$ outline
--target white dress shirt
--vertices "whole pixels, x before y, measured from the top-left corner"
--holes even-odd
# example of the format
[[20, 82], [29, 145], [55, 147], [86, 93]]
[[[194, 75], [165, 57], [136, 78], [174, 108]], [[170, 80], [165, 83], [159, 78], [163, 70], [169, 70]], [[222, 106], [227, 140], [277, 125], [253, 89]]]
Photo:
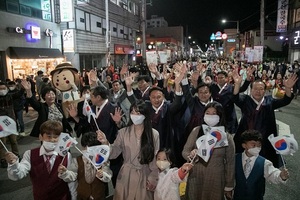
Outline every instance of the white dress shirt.
[[[18, 160], [14, 163], [13, 164], [9, 164], [7, 169], [8, 173], [8, 178], [14, 181], [16, 181], [22, 179], [27, 176], [31, 169], [31, 150], [26, 150], [20, 163]], [[43, 155], [44, 159], [45, 162], [46, 160], [46, 155], [52, 155], [52, 156], [49, 161], [50, 161], [51, 171], [52, 169], [57, 155], [53, 154], [53, 151], [49, 152], [46, 152], [46, 151], [42, 145], [40, 148], [39, 156]], [[68, 185], [72, 199], [72, 200], [76, 200], [77, 198], [77, 181], [72, 181], [74, 182], [69, 182]], [[71, 163], [72, 157], [70, 153], [68, 151], [67, 157], [68, 161], [68, 165], [67, 168]]]
[[[281, 170], [278, 170], [280, 169], [274, 167], [272, 162], [266, 159], [265, 158], [264, 167], [264, 177], [267, 181], [275, 184], [282, 183], [286, 183], [286, 180], [282, 180], [280, 176]], [[251, 159], [250, 165], [251, 167], [251, 171], [252, 171], [254, 164], [258, 156], [256, 156], [248, 157], [245, 153], [245, 150], [242, 154], [242, 166], [245, 166], [246, 162], [246, 161], [249, 157]]]
[[97, 119], [102, 110], [104, 106], [108, 103], [108, 99], [106, 99], [101, 106], [96, 106], [96, 115]]

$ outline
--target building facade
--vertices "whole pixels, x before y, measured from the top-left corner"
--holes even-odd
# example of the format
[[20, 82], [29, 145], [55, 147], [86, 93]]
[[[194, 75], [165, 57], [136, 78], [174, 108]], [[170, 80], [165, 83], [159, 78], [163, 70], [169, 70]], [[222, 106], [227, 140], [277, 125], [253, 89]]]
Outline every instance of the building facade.
[[110, 45], [109, 52], [106, 43], [106, 22], [105, 1], [89, 0], [0, 0], [0, 18], [2, 23], [0, 25], [0, 79], [3, 80], [7, 78], [13, 79], [18, 78], [25, 78], [26, 75], [36, 75], [37, 70], [41, 70], [48, 74], [54, 69], [56, 65], [64, 61], [70, 62], [79, 70], [103, 67], [106, 66], [106, 55], [110, 54], [110, 62], [116, 66], [120, 66], [124, 63], [131, 63], [134, 57], [135, 41], [135, 32], [140, 29], [139, 19], [140, 17], [140, 3], [136, 0], [108, 0], [109, 20], [109, 37]]
[[153, 15], [152, 14], [151, 19], [146, 20], [146, 27], [149, 28], [167, 27], [168, 27], [168, 22], [163, 18], [165, 17], [158, 17], [157, 15]]
[[37, 0], [29, 1], [21, 0], [17, 1], [7, 0], [1, 0], [0, 7], [0, 16], [1, 20], [0, 29], [0, 79], [4, 80], [7, 78], [13, 79], [18, 78], [23, 78], [27, 75], [35, 75], [38, 70], [43, 70], [46, 74], [53, 69], [58, 64], [63, 61], [63, 56], [61, 52], [61, 42], [60, 25], [54, 22], [54, 10], [50, 8], [53, 6], [53, 1], [47, 0]]
[[[69, 61], [71, 61], [79, 70], [105, 67], [107, 62], [107, 57], [108, 51], [106, 37], [107, 24], [106, 24], [105, 1], [90, 0], [85, 2], [79, 1], [75, 2], [74, 7], [74, 12], [75, 16], [74, 21], [61, 24], [62, 31], [69, 31], [73, 35], [74, 49], [64, 53]], [[109, 13], [109, 28], [110, 30], [109, 34], [110, 46], [109, 50], [110, 58], [110, 62], [115, 66], [122, 66], [123, 63], [127, 63], [131, 64], [133, 60], [135, 47], [135, 34], [138, 29], [139, 31], [139, 8], [140, 4], [133, 1], [122, 0], [110, 0], [108, 5]]]

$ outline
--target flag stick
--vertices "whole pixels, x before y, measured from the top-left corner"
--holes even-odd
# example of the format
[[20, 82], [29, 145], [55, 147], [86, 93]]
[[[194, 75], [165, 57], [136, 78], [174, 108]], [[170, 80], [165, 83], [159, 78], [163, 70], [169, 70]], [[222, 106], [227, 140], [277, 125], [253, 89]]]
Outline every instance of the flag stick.
[[98, 130], [100, 130], [95, 117], [96, 116], [92, 115], [93, 118], [96, 126]]
[[0, 141], [2, 145], [6, 151], [7, 152], [9, 152], [7, 148], [4, 144], [0, 138]]
[[68, 154], [64, 156], [60, 164], [62, 165], [64, 161], [65, 158]]
[[192, 164], [197, 155], [196, 153], [194, 156], [190, 161], [191, 165]]
[[284, 169], [286, 169], [285, 162], [282, 155], [280, 154], [281, 159], [283, 164]]
[[94, 167], [97, 171], [98, 169], [95, 165], [90, 159], [90, 158], [87, 157], [75, 144], [74, 146], [85, 158], [89, 160], [90, 163], [91, 161], [91, 163]]

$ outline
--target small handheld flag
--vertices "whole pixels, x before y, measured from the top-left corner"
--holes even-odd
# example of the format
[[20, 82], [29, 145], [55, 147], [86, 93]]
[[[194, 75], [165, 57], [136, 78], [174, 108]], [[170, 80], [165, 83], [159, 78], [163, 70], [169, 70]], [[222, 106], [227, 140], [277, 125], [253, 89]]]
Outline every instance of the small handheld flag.
[[71, 148], [72, 144], [78, 144], [78, 142], [68, 134], [66, 133], [61, 133], [59, 137], [59, 140], [57, 145], [54, 151], [55, 152], [59, 154], [61, 156], [66, 156], [69, 149]]
[[228, 146], [228, 141], [224, 126], [210, 127], [206, 125], [203, 124], [202, 127], [204, 131], [205, 134], [209, 134], [217, 138], [217, 142], [214, 148], [218, 148], [226, 146]]
[[7, 116], [0, 116], [0, 138], [9, 136], [9, 135], [13, 134], [18, 135], [16, 123], [13, 119]]
[[87, 100], [87, 99], [84, 100], [83, 111], [83, 115], [87, 116], [88, 117], [88, 121], [90, 124], [91, 117], [92, 117], [98, 130], [100, 130], [96, 120], [96, 118], [95, 114], [92, 110]]
[[94, 117], [95, 119], [95, 115], [92, 110], [87, 100], [87, 99], [84, 100], [83, 111], [83, 115], [87, 116], [88, 117], [88, 121], [90, 124], [91, 117]]
[[207, 163], [212, 153], [217, 141], [217, 138], [209, 134], [205, 134], [197, 139], [196, 143], [198, 150], [197, 154]]
[[96, 167], [98, 167], [100, 166], [108, 160], [110, 152], [110, 149], [108, 145], [99, 145], [95, 146], [87, 147], [87, 156], [93, 163]]
[[271, 143], [273, 147], [276, 151], [278, 154], [285, 155], [293, 155], [298, 149], [298, 144], [296, 140], [295, 139], [293, 134], [289, 135], [285, 135], [279, 136], [274, 137], [274, 134], [271, 134], [268, 138]]

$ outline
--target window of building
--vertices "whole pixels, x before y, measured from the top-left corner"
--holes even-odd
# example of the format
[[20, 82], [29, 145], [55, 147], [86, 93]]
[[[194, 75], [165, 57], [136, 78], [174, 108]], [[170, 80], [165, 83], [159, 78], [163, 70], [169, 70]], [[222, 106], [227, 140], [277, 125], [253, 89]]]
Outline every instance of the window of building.
[[0, 10], [1, 10], [12, 13], [28, 16], [45, 20], [50, 21], [51, 21], [52, 17], [51, 10], [51, 1], [39, 0], [0, 0]]
[[11, 1], [7, 1], [7, 6], [6, 7], [8, 12], [15, 13], [19, 13], [19, 4], [16, 2]]
[[20, 5], [20, 13], [23, 15], [31, 16], [31, 8], [23, 5]]
[[115, 27], [113, 27], [113, 32], [117, 32], [117, 28]]
[[84, 23], [85, 22], [84, 18], [80, 18], [80, 22]]
[[101, 23], [100, 22], [96, 22], [96, 26], [99, 28], [101, 28]]
[[123, 34], [124, 34], [124, 30], [120, 29], [120, 33]]
[[0, 1], [0, 10], [6, 10], [6, 6], [5, 1]]
[[102, 28], [102, 34], [105, 35], [106, 35], [106, 28]]

